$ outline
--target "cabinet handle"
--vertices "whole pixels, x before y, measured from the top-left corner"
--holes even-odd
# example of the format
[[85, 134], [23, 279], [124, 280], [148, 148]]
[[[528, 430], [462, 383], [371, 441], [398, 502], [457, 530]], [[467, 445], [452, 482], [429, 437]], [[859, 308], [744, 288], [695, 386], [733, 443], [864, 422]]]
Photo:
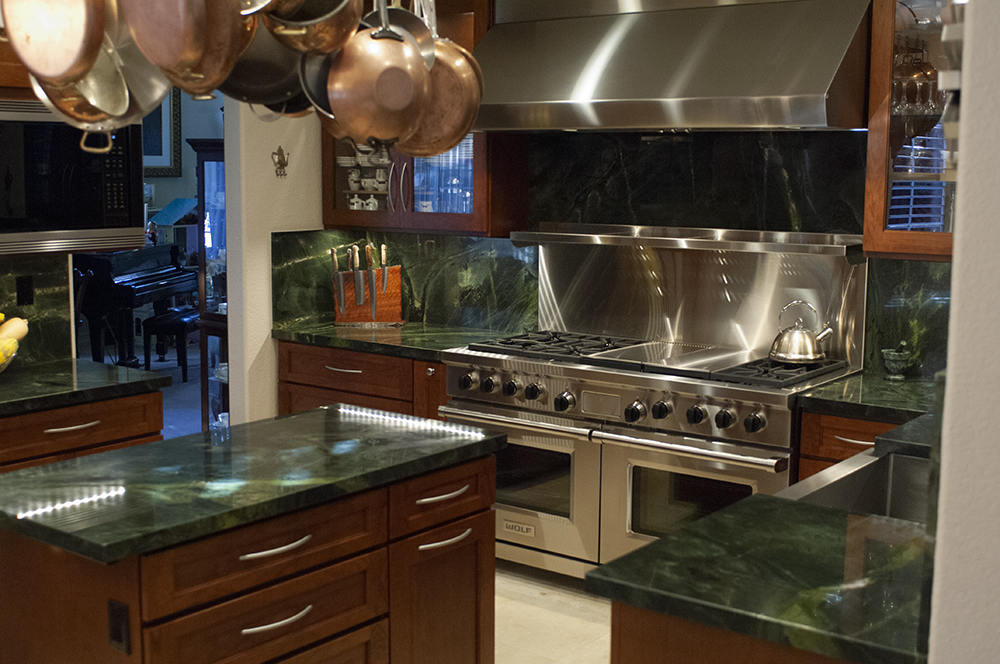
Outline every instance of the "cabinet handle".
[[395, 167], [395, 162], [391, 162], [388, 176], [387, 180], [388, 184], [388, 195], [387, 197], [389, 205], [390, 211], [394, 211], [395, 207], [393, 202], [392, 189], [393, 175]]
[[311, 533], [296, 541], [286, 545], [269, 550], [240, 555], [239, 558], [240, 561], [254, 560], [284, 553], [290, 551], [303, 545], [311, 539]]
[[51, 434], [69, 432], [81, 430], [93, 427], [101, 424], [101, 420], [97, 420], [90, 423], [60, 428], [47, 429], [42, 432], [46, 434]]
[[408, 211], [407, 202], [406, 202], [404, 185], [405, 183], [405, 175], [408, 164], [408, 162], [404, 162], [401, 169], [400, 182], [400, 198], [404, 213]]
[[436, 373], [436, 369], [433, 367], [428, 367], [426, 370], [426, 375], [429, 377], [434, 376]]
[[364, 372], [361, 370], [353, 370], [337, 368], [326, 365], [325, 364], [325, 368], [332, 371], [344, 373], [361, 374]]
[[876, 442], [872, 441], [870, 442], [850, 439], [835, 435], [834, 438], [841, 441], [860, 445], [869, 446], [874, 446]]
[[465, 492], [471, 487], [468, 483], [465, 486], [453, 492], [447, 494], [426, 498], [418, 499], [415, 504], [418, 505], [423, 505], [446, 501], [459, 496]]
[[288, 618], [266, 625], [256, 627], [248, 628], [241, 630], [241, 635], [252, 635], [280, 628], [288, 625], [302, 618], [312, 610], [313, 606], [309, 605], [297, 614]]
[[418, 551], [425, 551], [445, 547], [458, 542], [469, 536], [472, 532], [472, 528], [470, 527], [463, 533], [455, 537], [442, 541], [418, 546]]

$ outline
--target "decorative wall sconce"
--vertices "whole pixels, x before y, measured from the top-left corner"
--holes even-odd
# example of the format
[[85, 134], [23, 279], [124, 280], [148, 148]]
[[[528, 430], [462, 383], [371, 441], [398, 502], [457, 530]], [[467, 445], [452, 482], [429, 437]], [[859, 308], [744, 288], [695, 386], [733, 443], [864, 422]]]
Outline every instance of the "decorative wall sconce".
[[290, 157], [290, 153], [286, 154], [279, 144], [277, 151], [272, 153], [272, 160], [275, 166], [276, 177], [283, 178], [287, 175], [286, 169], [288, 165]]

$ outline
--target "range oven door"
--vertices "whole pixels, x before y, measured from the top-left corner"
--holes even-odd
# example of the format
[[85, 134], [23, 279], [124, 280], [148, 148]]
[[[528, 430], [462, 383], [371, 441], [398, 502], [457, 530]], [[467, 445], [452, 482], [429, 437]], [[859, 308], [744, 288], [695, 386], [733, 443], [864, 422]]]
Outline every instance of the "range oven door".
[[594, 431], [593, 438], [602, 442], [602, 464], [601, 563], [606, 563], [646, 544], [696, 519], [718, 510], [754, 493], [773, 494], [789, 485], [788, 453], [689, 437], [629, 432], [625, 431]]
[[479, 404], [459, 405], [453, 400], [438, 410], [448, 421], [504, 431], [508, 438], [508, 446], [497, 453], [496, 534], [498, 541], [596, 564], [599, 557], [599, 538], [601, 462], [600, 444], [590, 440], [591, 429], [567, 419]]

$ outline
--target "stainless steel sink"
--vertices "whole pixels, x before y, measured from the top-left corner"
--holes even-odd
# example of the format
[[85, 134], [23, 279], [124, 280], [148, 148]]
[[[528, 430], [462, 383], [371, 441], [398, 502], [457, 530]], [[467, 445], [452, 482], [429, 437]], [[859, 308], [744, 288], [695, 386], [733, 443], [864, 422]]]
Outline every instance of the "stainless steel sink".
[[843, 510], [854, 513], [878, 515], [926, 523], [927, 497], [930, 463], [928, 459], [898, 454], [890, 454], [880, 457], [875, 456], [872, 449], [843, 461], [776, 494], [780, 497]]

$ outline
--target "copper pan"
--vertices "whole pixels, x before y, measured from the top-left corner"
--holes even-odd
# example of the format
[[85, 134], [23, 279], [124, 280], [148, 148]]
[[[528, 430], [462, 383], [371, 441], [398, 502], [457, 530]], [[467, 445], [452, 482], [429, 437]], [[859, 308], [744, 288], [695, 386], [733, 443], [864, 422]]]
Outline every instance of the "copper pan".
[[86, 75], [72, 83], [62, 86], [57, 86], [40, 79], [36, 79], [39, 87], [43, 90], [47, 99], [66, 115], [82, 122], [96, 122], [106, 120], [114, 116], [122, 115], [129, 109], [129, 90], [122, 72], [122, 64], [110, 37], [106, 37], [94, 63]]
[[300, 54], [281, 45], [268, 30], [263, 29], [259, 24], [250, 45], [240, 57], [227, 79], [217, 87], [218, 91], [241, 102], [252, 104], [283, 104], [301, 92], [297, 68]]
[[192, 67], [198, 63], [204, 54], [207, 38], [207, 4], [212, 0], [157, 0], [153, 2], [146, 0], [118, 0], [122, 17], [128, 28], [135, 43], [149, 61], [159, 67], [170, 70], [181, 70]]
[[288, 48], [302, 52], [314, 52], [331, 53], [341, 48], [348, 39], [357, 31], [363, 10], [363, 0], [339, 0], [331, 9], [329, 0], [305, 0], [298, 9], [288, 14], [264, 13], [263, 18], [265, 24], [279, 42]]
[[7, 37], [20, 62], [38, 79], [52, 85], [63, 86], [82, 78], [91, 68], [98, 56], [105, 33], [105, 0], [5, 0], [0, 7]]
[[431, 95], [425, 111], [414, 132], [410, 137], [397, 143], [394, 148], [401, 153], [416, 157], [428, 157], [446, 152], [459, 144], [469, 132], [474, 124], [482, 97], [481, 73], [475, 60], [467, 50], [449, 40], [440, 38], [437, 33], [435, 12], [433, 0], [424, 0], [427, 4], [427, 19], [435, 39], [435, 63], [430, 72]]
[[388, 28], [388, 12], [384, 0], [378, 0], [381, 27], [362, 30], [356, 33], [331, 60], [327, 91], [331, 111], [347, 135], [357, 143], [392, 142], [405, 140], [413, 134], [428, 103], [430, 92], [430, 73], [415, 43]]
[[257, 15], [243, 16], [240, 12], [240, 0], [208, 0], [206, 4], [205, 47], [201, 58], [195, 65], [188, 67], [161, 68], [168, 79], [176, 86], [197, 99], [214, 99], [213, 91], [228, 78], [240, 57], [252, 42], [258, 25]]

